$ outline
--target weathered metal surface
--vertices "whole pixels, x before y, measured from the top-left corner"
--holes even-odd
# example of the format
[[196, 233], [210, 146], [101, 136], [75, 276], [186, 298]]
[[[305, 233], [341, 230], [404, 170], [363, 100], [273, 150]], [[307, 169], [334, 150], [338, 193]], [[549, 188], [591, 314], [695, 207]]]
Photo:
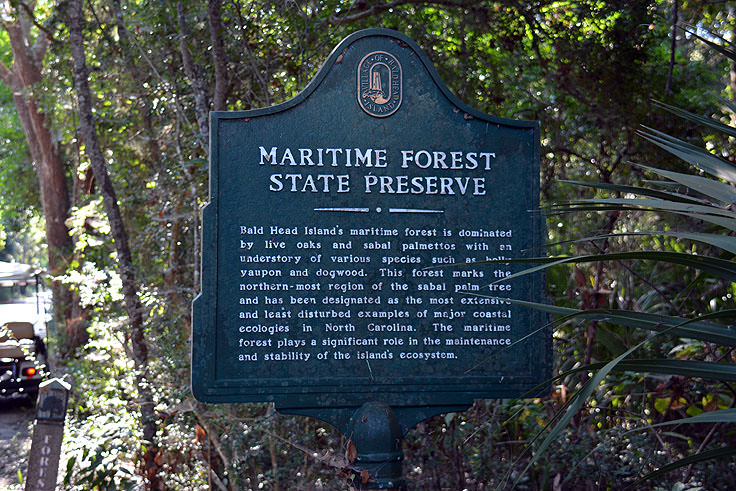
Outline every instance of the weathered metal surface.
[[25, 482], [25, 491], [32, 491], [55, 490], [56, 486], [65, 418], [70, 385], [58, 379], [53, 379], [42, 383], [39, 387], [38, 399], [36, 413], [36, 421], [34, 426], [29, 464]]
[[544, 323], [544, 316], [488, 297], [512, 297], [540, 302], [544, 283], [540, 274], [494, 283], [522, 267], [510, 264], [464, 265], [470, 261], [521, 257], [541, 245], [543, 230], [538, 214], [539, 123], [496, 118], [466, 107], [449, 92], [425, 55], [409, 38], [389, 30], [365, 30], [349, 36], [335, 49], [310, 85], [292, 101], [270, 108], [241, 112], [213, 112], [211, 118], [210, 202], [203, 211], [202, 291], [193, 306], [192, 388], [197, 399], [209, 402], [275, 401], [279, 409], [328, 419], [344, 430], [351, 412], [327, 413], [326, 408], [356, 408], [368, 401], [380, 401], [395, 408], [404, 430], [423, 417], [440, 411], [429, 407], [463, 407], [477, 398], [519, 397], [548, 377], [551, 361], [549, 335], [539, 329]]
[[390, 407], [380, 402], [367, 402], [354, 412], [351, 418], [349, 428], [345, 435], [349, 440], [348, 456], [353, 458], [351, 465], [357, 470], [355, 480], [359, 487], [364, 486], [374, 489], [390, 489], [405, 488], [405, 483], [402, 477], [402, 467], [403, 453], [401, 445], [403, 434], [400, 422]]

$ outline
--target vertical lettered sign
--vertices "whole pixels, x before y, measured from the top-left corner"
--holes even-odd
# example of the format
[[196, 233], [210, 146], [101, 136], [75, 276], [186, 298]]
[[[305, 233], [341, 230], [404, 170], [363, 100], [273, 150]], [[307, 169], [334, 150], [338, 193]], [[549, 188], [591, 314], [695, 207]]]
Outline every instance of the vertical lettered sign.
[[193, 357], [193, 391], [200, 400], [215, 402], [275, 401], [278, 407], [324, 407], [380, 400], [394, 406], [463, 403], [479, 398], [520, 396], [547, 378], [550, 368], [550, 345], [541, 314], [512, 305], [507, 298], [541, 302], [543, 285], [539, 274], [503, 280], [522, 267], [504, 260], [523, 257], [541, 245], [543, 230], [539, 214], [539, 127], [536, 121], [515, 121], [490, 116], [463, 105], [444, 85], [424, 53], [411, 40], [391, 30], [367, 30], [349, 36], [336, 49], [304, 92], [287, 103], [255, 111], [211, 113], [210, 201], [203, 213], [203, 289], [194, 306]]
[[70, 385], [59, 379], [53, 379], [40, 384], [36, 412], [36, 420], [34, 425], [30, 457], [25, 487], [26, 491], [34, 491], [55, 490], [56, 486], [67, 403], [70, 389]]

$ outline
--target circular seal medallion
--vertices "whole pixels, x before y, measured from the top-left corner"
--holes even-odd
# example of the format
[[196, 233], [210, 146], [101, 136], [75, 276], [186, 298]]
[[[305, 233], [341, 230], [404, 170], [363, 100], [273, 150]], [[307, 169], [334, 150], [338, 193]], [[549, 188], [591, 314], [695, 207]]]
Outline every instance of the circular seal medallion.
[[375, 117], [388, 117], [398, 110], [403, 98], [402, 79], [402, 71], [401, 66], [397, 58], [388, 52], [380, 51], [374, 51], [362, 58], [358, 65], [358, 79], [357, 96], [360, 107], [368, 114]]

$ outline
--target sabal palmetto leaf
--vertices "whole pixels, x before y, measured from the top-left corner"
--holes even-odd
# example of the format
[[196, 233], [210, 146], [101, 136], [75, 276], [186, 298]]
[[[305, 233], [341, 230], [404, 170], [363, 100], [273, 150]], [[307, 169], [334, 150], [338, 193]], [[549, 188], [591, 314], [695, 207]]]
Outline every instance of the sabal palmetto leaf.
[[[645, 339], [610, 361], [605, 363], [594, 364], [576, 368], [568, 372], [599, 369], [567, 402], [554, 418], [560, 418], [544, 439], [527, 465], [514, 482], [513, 488], [538, 459], [543, 456], [549, 446], [569, 423], [595, 389], [611, 372], [622, 364], [626, 364], [636, 370], [644, 366], [648, 370], [663, 366], [665, 362], [680, 361], [678, 360], [625, 360], [628, 356], [652, 340], [656, 336], [669, 333], [680, 327], [697, 322], [697, 320], [685, 320], [679, 324], [657, 333], [652, 333]], [[697, 373], [701, 376], [709, 374], [707, 367], [692, 365], [685, 367], [678, 365], [675, 369]], [[724, 371], [729, 369], [730, 364], [718, 364], [716, 371]], [[732, 375], [736, 378], [736, 369]], [[713, 363], [704, 363], [708, 365], [716, 365]], [[652, 363], [653, 361], [662, 363]]]
[[[546, 216], [561, 215], [586, 211], [598, 212], [615, 211], [640, 211], [644, 209], [643, 207], [606, 204], [594, 204], [595, 200], [590, 200], [594, 203], [588, 203], [570, 202], [560, 205], [554, 205], [541, 209]], [[708, 213], [702, 213], [668, 210], [667, 212], [689, 217], [693, 219], [711, 223], [732, 231], [736, 231], [736, 218], [721, 216]]]
[[730, 136], [736, 137], [736, 128], [733, 128], [714, 119], [707, 117], [698, 115], [674, 106], [658, 101], [653, 101], [653, 104], [666, 110], [682, 118], [693, 122], [699, 125], [706, 126]]
[[648, 166], [637, 164], [638, 167], [648, 170], [679, 183], [702, 194], [710, 197], [727, 205], [736, 201], [736, 189], [722, 182], [700, 176], [669, 171], [664, 170]]
[[568, 425], [574, 416], [580, 409], [596, 388], [620, 362], [649, 341], [649, 336], [647, 339], [629, 349], [611, 361], [607, 363], [586, 382], [579, 391], [572, 396], [566, 405], [566, 409], [557, 422], [540, 444], [536, 451], [523, 470], [514, 482], [513, 487], [517, 485], [520, 480], [537, 460], [543, 456], [550, 445], [559, 435], [564, 428]]
[[[614, 370], [629, 370], [671, 373], [723, 380], [736, 380], [736, 368], [730, 364], [718, 364], [705, 362], [675, 363], [683, 360], [661, 360], [643, 359], [625, 360], [628, 356], [660, 334], [679, 333], [688, 326], [704, 326], [702, 318], [732, 318], [736, 314], [736, 310], [732, 311], [713, 313], [697, 319], [685, 320], [678, 318], [669, 318], [680, 322], [669, 327], [663, 325], [659, 332], [650, 334], [647, 338], [607, 363], [596, 363], [576, 368], [557, 375], [553, 380], [558, 380], [576, 372], [598, 370], [583, 386], [580, 390], [573, 394], [547, 425], [530, 441], [529, 445], [539, 439], [543, 433], [554, 423], [554, 425], [539, 446], [533, 456], [511, 486], [516, 486], [534, 463], [544, 455], [551, 444], [569, 423], [598, 385]], [[565, 313], [573, 311], [573, 315], [584, 315], [588, 313], [601, 314], [603, 311], [580, 311], [542, 304], [534, 304], [534, 308], [554, 313]], [[629, 320], [650, 321], [654, 318], [662, 319], [666, 316], [625, 312], [630, 315]], [[507, 299], [514, 303], [531, 306], [532, 302]], [[734, 337], [729, 327], [723, 333], [728, 337]], [[716, 326], [708, 325], [711, 331]], [[552, 382], [546, 381], [540, 387]], [[613, 316], [620, 313], [612, 311]]]
[[[610, 371], [646, 372], [667, 375], [679, 375], [696, 378], [710, 379], [720, 381], [732, 381], [736, 375], [734, 364], [692, 361], [692, 360], [647, 359], [620, 360]], [[522, 399], [532, 397], [538, 394], [540, 390], [555, 382], [581, 372], [592, 372], [606, 366], [608, 362], [597, 362], [573, 368], [560, 373], [531, 389], [519, 397]], [[674, 362], [669, 364], [665, 362]]]
[[645, 127], [647, 131], [639, 131], [638, 134], [647, 140], [677, 156], [686, 162], [714, 176], [728, 181], [732, 183], [736, 183], [736, 168], [728, 162], [701, 148], [651, 128]]
[[705, 243], [723, 249], [736, 255], [736, 237], [720, 234], [690, 232], [668, 231], [643, 231], [641, 232], [636, 232], [616, 233], [585, 237], [578, 239], [558, 242], [550, 245], [556, 245], [566, 243], [586, 242], [610, 238], [630, 236], [667, 236], [682, 239], [686, 239]]
[[571, 201], [553, 205], [551, 205], [540, 209], [544, 215], [560, 215], [585, 211], [601, 212], [612, 211], [639, 211], [643, 208], [634, 206], [609, 205], [585, 203]]
[[466, 266], [470, 264], [527, 263], [541, 263], [540, 265], [514, 273], [502, 279], [496, 280], [492, 284], [504, 282], [517, 277], [534, 273], [557, 265], [607, 261], [632, 260], [650, 260], [677, 264], [697, 269], [732, 282], [736, 282], [736, 263], [728, 260], [705, 256], [700, 256], [682, 253], [658, 251], [635, 251], [631, 252], [599, 254], [579, 256], [545, 257], [477, 261], [473, 263], [456, 263], [448, 266]]
[[[508, 299], [516, 305], [524, 305], [562, 316], [557, 323], [576, 317], [591, 320], [608, 322], [652, 331], [647, 338], [608, 362], [595, 363], [568, 371], [560, 377], [582, 370], [594, 372], [591, 377], [556, 415], [545, 429], [546, 434], [534, 455], [513, 484], [517, 485], [530, 467], [542, 457], [553, 442], [611, 371], [620, 370], [704, 378], [722, 381], [736, 381], [736, 364], [687, 360], [655, 359], [627, 359], [633, 352], [662, 334], [693, 338], [733, 348], [736, 342], [736, 332], [732, 327], [712, 323], [707, 320], [718, 318], [732, 322], [736, 317], [736, 310], [723, 311], [688, 320], [652, 314], [611, 310], [584, 311]], [[622, 193], [624, 198], [585, 199], [558, 204], [549, 209], [554, 213], [601, 211], [650, 210], [677, 214], [710, 223], [736, 232], [736, 213], [731, 209], [736, 201], [736, 190], [729, 185], [736, 185], [736, 166], [704, 149], [651, 128], [645, 127], [637, 134], [700, 170], [729, 184], [702, 176], [684, 174], [645, 166], [641, 167], [673, 182], [660, 183], [660, 189], [648, 189], [609, 183], [595, 184], [577, 183], [584, 186]], [[476, 263], [540, 263], [493, 283], [498, 283], [541, 271], [552, 266], [602, 261], [641, 260], [677, 264], [736, 283], [736, 262], [723, 259], [670, 252], [635, 251], [570, 257], [534, 258], [518, 260], [480, 261]], [[700, 241], [736, 254], [736, 237], [687, 230], [674, 232], [642, 231], [625, 235], [665, 234], [673, 237]], [[639, 480], [655, 477], [682, 466], [715, 458], [736, 455], [736, 447], [725, 447], [693, 455], [663, 467]], [[736, 130], [716, 120], [691, 113], [663, 103], [657, 103], [660, 107], [696, 124], [736, 138]], [[736, 410], [679, 421], [685, 423], [736, 422]], [[725, 41], [722, 46], [691, 33], [714, 49], [736, 62], [736, 51]], [[578, 239], [584, 241], [623, 235], [609, 234]], [[736, 113], [736, 105], [724, 100], [725, 105]]]
[[597, 203], [606, 205], [619, 205], [651, 208], [659, 210], [686, 213], [708, 214], [725, 217], [736, 221], [736, 213], [730, 210], [722, 209], [718, 207], [701, 204], [691, 203], [685, 203], [659, 199], [621, 198], [602, 198], [598, 199], [583, 199], [578, 201], [581, 203]]
[[[603, 189], [615, 191], [626, 194], [633, 194], [637, 195], [676, 201], [702, 203], [702, 199], [698, 197], [685, 195], [679, 193], [635, 186], [607, 183], [597, 183], [580, 181], [562, 180], [562, 182], [579, 186], [599, 189]], [[559, 206], [562, 204], [567, 204], [576, 203], [576, 201], [570, 201], [568, 202], [561, 202], [551, 205], [551, 207]]]
[[[648, 184], [656, 186], [660, 188], [669, 188], [678, 189], [684, 187], [678, 183], [669, 181], [658, 180], [650, 179], [643, 179], [642, 182]], [[688, 194], [688, 196], [696, 197], [696, 194]], [[701, 194], [701, 199], [707, 199], [707, 196], [702, 196]], [[678, 191], [679, 193], [684, 194], [682, 191]], [[695, 193], [693, 192], [695, 191], [689, 190], [687, 191]]]
[[597, 212], [608, 211], [629, 211], [647, 209], [674, 213], [705, 221], [736, 231], [736, 212], [706, 204], [701, 201], [694, 201], [688, 202], [667, 200], [654, 198], [650, 199], [632, 198], [603, 198], [595, 199], [591, 198], [557, 204], [543, 209], [545, 214], [558, 214], [585, 211], [593, 211]]
[[696, 454], [676, 461], [661, 467], [656, 471], [650, 473], [644, 476], [631, 485], [635, 487], [642, 482], [653, 478], [662, 476], [673, 470], [694, 464], [700, 462], [721, 458], [728, 458], [736, 455], [736, 446], [732, 446], [728, 447], [723, 447], [702, 452]]
[[[656, 180], [644, 180], [644, 183], [656, 186], [666, 189], [678, 189], [675, 193], [678, 196], [686, 195], [696, 199], [702, 204], [705, 204], [712, 201], [712, 197], [708, 196], [690, 188], [686, 188], [681, 184], [676, 182]], [[684, 194], [686, 190], [687, 194]], [[730, 209], [733, 210], [732, 206]]]
[[[540, 303], [508, 298], [501, 299], [519, 305], [562, 317], [557, 320], [558, 324], [567, 320], [578, 318], [594, 321], [607, 322], [633, 328], [643, 329], [658, 332], [666, 331], [669, 335], [715, 343], [725, 346], [736, 347], [736, 329], [730, 326], [726, 326], [708, 321], [718, 319], [729, 321], [736, 320], [736, 309], [730, 309], [701, 316], [689, 320], [679, 317], [624, 310], [610, 309], [582, 310]], [[478, 296], [489, 298], [501, 298], [472, 294]]]
[[[727, 382], [736, 381], [736, 365], [725, 363], [704, 362], [694, 360], [648, 359], [625, 359], [618, 362], [610, 371], [623, 372], [650, 373], [672, 376], [679, 375], [684, 377], [697, 378]], [[580, 372], [593, 372], [606, 367], [609, 362], [596, 362], [573, 368], [559, 374], [538, 387], [536, 391], [554, 382]], [[529, 391], [528, 395], [533, 393]]]
[[[696, 378], [727, 382], [736, 381], [736, 368], [733, 364], [725, 363], [704, 362], [692, 360], [650, 359], [631, 359], [619, 361], [611, 371], [624, 372], [651, 373], [671, 376], [678, 375], [685, 377]], [[553, 380], [546, 381], [547, 384], [580, 372], [592, 372], [606, 366], [608, 362], [597, 362], [573, 368], [561, 373]]]
[[675, 232], [660, 232], [654, 231], [652, 232], [641, 232], [638, 234], [655, 235], [665, 235], [677, 238], [686, 239], [702, 242], [722, 249], [732, 253], [736, 255], [736, 237], [727, 235], [706, 233], [674, 231]]
[[[648, 203], [644, 205], [630, 205], [596, 203], [596, 200], [589, 200], [591, 203], [577, 203], [573, 202], [560, 206], [553, 206], [543, 210], [546, 215], [561, 215], [585, 211], [601, 212], [606, 211], [634, 211], [647, 209], [647, 205], [654, 200], [640, 200]], [[654, 206], [652, 209], [663, 212], [672, 213], [689, 217], [696, 220], [700, 220], [717, 225], [726, 229], [736, 232], [736, 216], [728, 216], [724, 214], [703, 213], [697, 212], [675, 210], [676, 207], [672, 206], [665, 210], [664, 207], [660, 208]]]
[[637, 431], [656, 427], [686, 424], [711, 423], [736, 423], [736, 409], [731, 408], [727, 409], [722, 409], [704, 412], [695, 416], [674, 420], [664, 422], [646, 426], [633, 431]]
[[724, 228], [732, 231], [736, 231], [736, 225], [732, 219], [720, 217], [719, 216], [703, 214], [691, 213], [677, 213], [698, 220], [700, 220], [720, 226]]
[[[732, 382], [736, 381], [736, 365], [729, 363], [723, 363], [705, 362], [693, 360], [653, 359], [632, 359], [620, 361], [614, 368], [617, 371], [645, 372], [662, 374], [667, 375], [677, 375], [694, 378], [700, 378], [719, 381]], [[606, 363], [602, 362], [600, 363], [592, 363], [583, 368], [587, 370], [594, 370], [605, 367]]]
[[[530, 460], [527, 465], [514, 482], [513, 488], [527, 472], [536, 461], [544, 455], [551, 444], [569, 423], [585, 402], [592, 394], [596, 387], [615, 369], [621, 369], [628, 366], [630, 369], [639, 371], [641, 367], [645, 367], [646, 371], [655, 370], [659, 367], [663, 367], [666, 363], [680, 360], [626, 360], [627, 357], [641, 347], [650, 342], [652, 338], [659, 334], [653, 334], [607, 363], [594, 364], [574, 369], [573, 371], [600, 369], [584, 384], [582, 388], [571, 397], [560, 412], [554, 416], [560, 416], [558, 421], [543, 440]], [[710, 375], [707, 367], [692, 365], [685, 366], [673, 367], [684, 372], [700, 373], [696, 376]], [[736, 368], [728, 364], [718, 364], [703, 362], [698, 362], [707, 365], [718, 365], [717, 372], [733, 370], [732, 376], [736, 379]], [[677, 328], [673, 327], [662, 331], [661, 335]], [[672, 367], [671, 365], [666, 373], [671, 373]], [[686, 321], [681, 324], [691, 323], [694, 321]]]
[[691, 29], [683, 29], [687, 32], [709, 46], [710, 47], [728, 58], [736, 62], [736, 51], [730, 48], [730, 44], [726, 39], [720, 38], [723, 45], [718, 44], [703, 37], [699, 35]]
[[716, 94], [716, 98], [730, 110], [731, 112], [736, 113], [736, 103]]

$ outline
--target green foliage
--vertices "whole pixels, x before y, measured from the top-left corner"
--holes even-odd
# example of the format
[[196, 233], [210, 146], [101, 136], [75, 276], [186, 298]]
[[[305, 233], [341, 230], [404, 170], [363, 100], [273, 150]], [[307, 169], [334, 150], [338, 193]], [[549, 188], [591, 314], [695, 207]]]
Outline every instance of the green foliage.
[[[38, 186], [35, 173], [33, 169], [27, 145], [25, 144], [24, 135], [15, 107], [13, 96], [13, 92], [10, 87], [0, 83], [0, 149], [0, 193], [0, 223], [7, 223], [18, 222], [28, 218], [28, 209], [34, 210], [38, 214], [39, 203]], [[0, 62], [10, 66], [11, 60], [7, 57], [11, 52], [6, 30], [1, 30], [0, 35]]]
[[[0, 146], [2, 150], [0, 154], [0, 187], [3, 191], [0, 195], [0, 221], [6, 222], [22, 220], [28, 216], [27, 212], [29, 208], [38, 210], [39, 205], [38, 186], [22, 130], [14, 107], [12, 91], [4, 85], [0, 84]], [[0, 42], [0, 51], [3, 47], [2, 40]]]
[[[691, 417], [678, 419], [676, 424], [712, 423], [717, 426], [734, 422], [733, 411], [728, 410], [736, 401], [731, 382], [736, 381], [732, 350], [736, 339], [731, 337], [731, 325], [712, 323], [711, 318], [731, 323], [736, 317], [736, 310], [724, 308], [716, 299], [709, 299], [709, 314], [692, 305], [690, 313], [694, 317], [690, 321], [683, 310], [685, 303], [678, 309], [672, 301], [667, 301], [680, 317], [666, 317], [627, 311], [559, 308], [525, 303], [529, 306], [564, 315], [561, 321], [584, 316], [594, 322], [618, 323], [631, 327], [657, 331], [606, 363], [588, 364], [560, 375], [564, 376], [577, 371], [593, 372], [559, 414], [559, 419], [547, 434], [526, 467], [525, 472], [539, 459], [546, 456], [550, 447], [585, 404], [594, 404], [599, 398], [592, 395], [613, 370], [621, 370], [667, 374], [676, 380], [676, 376], [710, 379], [716, 381], [701, 407], [687, 396], [690, 392], [679, 388], [668, 395], [651, 396], [653, 409], [662, 416], [667, 416], [674, 409], [686, 408]], [[553, 213], [567, 213], [581, 210], [625, 213], [643, 209], [659, 213], [685, 216], [697, 225], [683, 231], [633, 231], [581, 239], [594, 242], [620, 235], [660, 235], [707, 244], [710, 255], [661, 251], [640, 251], [530, 260], [547, 264], [516, 273], [522, 275], [561, 264], [600, 261], [644, 260], [667, 265], [678, 264], [724, 281], [722, 289], [736, 281], [736, 264], [732, 259], [736, 251], [736, 239], [729, 234], [736, 229], [736, 213], [734, 209], [736, 177], [733, 164], [706, 150], [662, 132], [647, 128], [640, 136], [688, 163], [699, 175], [686, 174], [648, 167], [643, 168], [669, 180], [664, 182], [652, 182], [650, 187], [637, 187], [605, 183], [586, 185], [617, 193], [621, 197], [587, 199], [567, 202], [550, 208]], [[728, 442], [724, 439], [709, 450], [702, 449], [707, 440], [697, 450], [646, 475], [635, 484], [697, 462], [718, 458], [726, 458], [736, 454], [736, 446], [722, 446]], [[626, 360], [632, 353], [645, 351], [650, 357], [660, 343], [660, 336], [686, 337], [714, 344], [685, 343], [673, 346], [668, 352], [676, 359], [645, 358], [638, 360]], [[690, 121], [730, 135], [735, 134], [732, 128], [717, 121], [686, 112], [667, 104], [659, 104], [664, 108]], [[736, 62], [736, 52], [719, 47], [720, 51]], [[731, 294], [723, 292], [723, 302], [731, 306]], [[683, 331], [685, 326], [697, 324], [702, 327]], [[725, 337], [712, 337], [715, 332], [724, 333]], [[698, 232], [707, 223], [708, 233]]]

